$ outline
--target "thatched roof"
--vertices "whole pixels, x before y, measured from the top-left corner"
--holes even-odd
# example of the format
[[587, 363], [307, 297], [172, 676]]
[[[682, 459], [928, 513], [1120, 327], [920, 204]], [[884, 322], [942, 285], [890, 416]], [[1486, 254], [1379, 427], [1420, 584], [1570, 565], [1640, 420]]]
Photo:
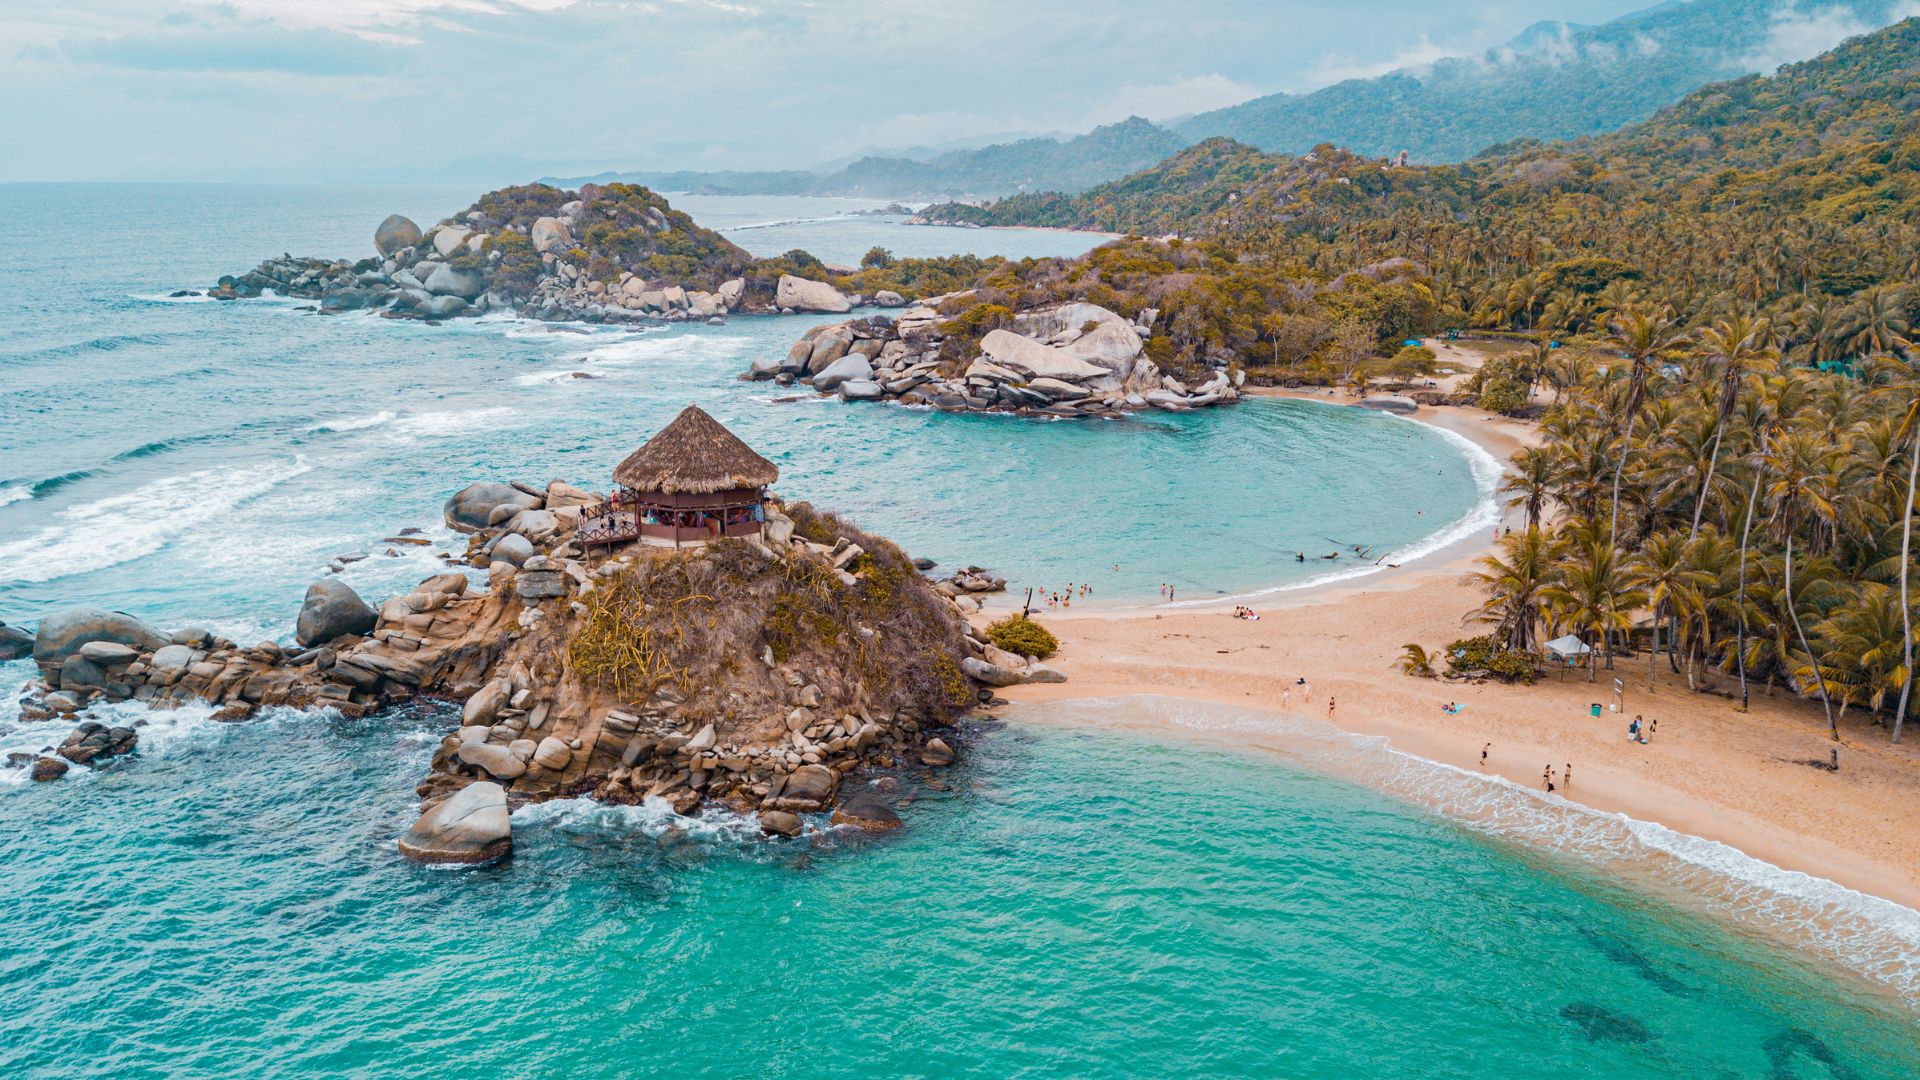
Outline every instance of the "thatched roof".
[[757, 453], [701, 408], [690, 405], [614, 469], [614, 482], [633, 490], [665, 493], [708, 494], [732, 489], [767, 487], [778, 479], [778, 467]]

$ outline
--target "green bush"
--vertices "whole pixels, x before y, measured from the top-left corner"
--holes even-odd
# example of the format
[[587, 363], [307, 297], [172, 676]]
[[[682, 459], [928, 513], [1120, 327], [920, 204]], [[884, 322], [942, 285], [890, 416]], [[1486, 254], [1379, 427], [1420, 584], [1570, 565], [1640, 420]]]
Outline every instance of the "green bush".
[[1504, 378], [1487, 380], [1480, 392], [1479, 406], [1486, 411], [1503, 414], [1517, 413], [1526, 407], [1527, 402], [1524, 388], [1516, 381]]
[[1446, 656], [1450, 675], [1472, 677], [1491, 675], [1505, 681], [1532, 682], [1535, 672], [1534, 660], [1528, 653], [1501, 648], [1491, 635], [1458, 640], [1447, 647]]
[[990, 643], [1001, 649], [1019, 655], [1045, 659], [1057, 651], [1059, 642], [1054, 635], [1036, 622], [1024, 616], [1009, 616], [990, 625], [985, 633]]

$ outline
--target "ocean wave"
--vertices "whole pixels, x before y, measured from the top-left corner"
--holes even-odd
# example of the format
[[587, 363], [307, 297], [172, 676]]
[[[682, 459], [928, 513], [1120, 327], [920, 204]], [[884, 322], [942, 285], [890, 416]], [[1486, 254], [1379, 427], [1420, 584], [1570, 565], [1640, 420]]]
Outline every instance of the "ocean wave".
[[514, 381], [518, 386], [528, 387], [563, 384], [574, 382], [595, 380], [602, 377], [570, 367], [529, 373], [514, 377]]
[[192, 304], [217, 302], [214, 298], [201, 292], [186, 296], [176, 296], [166, 293], [138, 294], [127, 294], [129, 298], [143, 302], [167, 304]]
[[511, 821], [515, 828], [546, 828], [578, 834], [623, 835], [639, 834], [656, 837], [674, 829], [700, 841], [734, 844], [753, 842], [761, 836], [757, 814], [744, 814], [721, 807], [706, 808], [698, 818], [678, 815], [664, 797], [649, 796], [636, 805], [609, 805], [584, 797], [557, 799], [524, 806], [512, 812]]
[[34, 497], [34, 486], [27, 484], [0, 485], [0, 508], [15, 502], [30, 500]]
[[336, 433], [367, 429], [385, 424], [395, 419], [396, 414], [391, 411], [383, 410], [373, 414], [315, 424], [304, 429], [306, 433]]
[[1618, 813], [1598, 810], [1506, 780], [1396, 750], [1385, 737], [1354, 734], [1315, 719], [1152, 695], [1026, 706], [1047, 716], [1132, 728], [1144, 716], [1190, 731], [1256, 737], [1253, 746], [1307, 768], [1374, 788], [1476, 831], [1602, 867], [1673, 903], [1704, 908], [1741, 930], [1788, 941], [1892, 989], [1911, 1006], [1920, 1005], [1920, 912], [1812, 875], [1775, 866], [1731, 846]]
[[194, 531], [288, 479], [311, 470], [304, 458], [290, 462], [209, 469], [139, 484], [135, 490], [61, 510], [54, 523], [29, 537], [0, 545], [0, 582], [44, 582], [129, 562], [160, 550], [175, 536]]
[[468, 410], [433, 411], [407, 415], [391, 422], [390, 429], [404, 437], [431, 437], [458, 434], [500, 427], [503, 420], [516, 414], [513, 408], [498, 406]]

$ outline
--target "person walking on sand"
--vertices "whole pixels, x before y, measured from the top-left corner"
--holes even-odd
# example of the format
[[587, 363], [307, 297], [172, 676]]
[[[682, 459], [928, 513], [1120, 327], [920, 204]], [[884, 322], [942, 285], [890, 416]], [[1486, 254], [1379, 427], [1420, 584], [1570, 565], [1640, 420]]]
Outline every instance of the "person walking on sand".
[[1561, 776], [1561, 783], [1563, 788], [1570, 790], [1571, 786], [1571, 764], [1567, 763], [1564, 767]]
[[1311, 699], [1311, 686], [1303, 676], [1296, 681], [1301, 690], [1303, 701], [1303, 705], [1310, 705]]
[[1484, 769], [1486, 765], [1491, 743], [1484, 743], [1480, 756], [1479, 762], [1480, 768]]
[[1329, 721], [1334, 720], [1335, 712], [1336, 701], [1334, 696], [1330, 693], [1327, 714]]
[[1287, 685], [1282, 688], [1281, 701], [1283, 709], [1289, 708], [1290, 703], [1290, 698], [1292, 689], [1291, 685]]
[[1552, 768], [1549, 764], [1543, 771], [1543, 781], [1546, 793], [1555, 793]]

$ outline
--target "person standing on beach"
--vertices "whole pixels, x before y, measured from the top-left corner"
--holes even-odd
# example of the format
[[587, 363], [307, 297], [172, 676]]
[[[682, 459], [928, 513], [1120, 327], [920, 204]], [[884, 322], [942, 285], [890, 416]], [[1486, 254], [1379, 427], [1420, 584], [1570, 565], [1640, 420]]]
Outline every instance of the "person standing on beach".
[[1562, 787], [1568, 790], [1571, 788], [1571, 772], [1572, 766], [1568, 762], [1564, 767], [1562, 774]]
[[1287, 708], [1290, 705], [1291, 685], [1283, 686], [1281, 701], [1283, 709]]
[[1543, 772], [1543, 781], [1546, 793], [1554, 793], [1555, 789], [1551, 765], [1548, 765]]
[[1489, 742], [1484, 744], [1480, 756], [1479, 762], [1481, 769], [1485, 768], [1491, 744]]
[[1651, 721], [1645, 735], [1641, 741], [1643, 743], [1650, 743], [1651, 739], [1657, 732], [1658, 718]]
[[1334, 696], [1330, 693], [1327, 716], [1330, 722], [1334, 719], [1336, 702]]

